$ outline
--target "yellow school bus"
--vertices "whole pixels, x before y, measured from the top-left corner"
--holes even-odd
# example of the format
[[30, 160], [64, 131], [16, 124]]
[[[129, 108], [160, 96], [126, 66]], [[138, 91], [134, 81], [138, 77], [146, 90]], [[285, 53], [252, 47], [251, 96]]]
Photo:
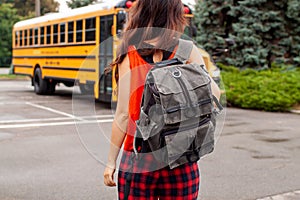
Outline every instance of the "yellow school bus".
[[[106, 102], [115, 101], [117, 100], [115, 91], [113, 92], [116, 87], [116, 82], [111, 74], [105, 74], [104, 69], [116, 56], [116, 50], [118, 43], [118, 39], [117, 34], [121, 32], [126, 20], [126, 11], [135, 2], [128, 0], [122, 0], [113, 5], [105, 3], [88, 6], [71, 10], [66, 13], [56, 13], [21, 21], [15, 24], [13, 28], [13, 63], [14, 74], [18, 74], [27, 75], [31, 77], [34, 90], [37, 94], [51, 94], [55, 92], [55, 88], [58, 83], [62, 83], [67, 86], [79, 85], [81, 92], [86, 93], [93, 94], [95, 99]], [[211, 72], [217, 69], [210, 60], [209, 56], [203, 52], [205, 62]], [[190, 9], [186, 6], [186, 15], [190, 20], [193, 16]], [[188, 27], [187, 32], [191, 34], [193, 29]]]

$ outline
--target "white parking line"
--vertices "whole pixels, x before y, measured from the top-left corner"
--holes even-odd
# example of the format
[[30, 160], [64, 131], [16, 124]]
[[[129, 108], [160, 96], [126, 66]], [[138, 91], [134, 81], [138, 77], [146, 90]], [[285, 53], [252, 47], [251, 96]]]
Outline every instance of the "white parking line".
[[[23, 105], [27, 103], [23, 101], [8, 101], [10, 102], [6, 101], [1, 101], [3, 102], [0, 102], [1, 107], [3, 105]], [[56, 101], [35, 101], [31, 103], [37, 104], [42, 103], [56, 103]], [[69, 100], [61, 100], [58, 102], [63, 103], [68, 103], [71, 101]]]
[[101, 119], [103, 120], [99, 120], [81, 121], [75, 121], [61, 122], [43, 123], [22, 124], [4, 125], [0, 125], [0, 129], [5, 129], [22, 128], [36, 127], [53, 126], [69, 125], [80, 124], [84, 124], [101, 123], [109, 123], [113, 121], [113, 119]]
[[113, 121], [113, 119], [114, 115], [108, 114], [110, 115], [99, 115], [81, 116], [77, 116], [64, 112], [48, 107], [36, 104], [36, 103], [29, 102], [25, 102], [25, 104], [34, 107], [58, 114], [62, 115], [67, 117], [46, 118], [40, 119], [30, 119], [8, 120], [4, 120], [0, 121], [0, 129], [4, 129], [25, 128], [34, 127], [55, 126], [67, 125], [82, 124], [103, 123], [109, 123]]
[[26, 102], [26, 104], [34, 107], [42, 109], [58, 114], [66, 116], [74, 119], [82, 120], [84, 119], [82, 119], [70, 114], [56, 110], [45, 106], [43, 106], [29, 102]]
[[[6, 120], [0, 121], [0, 124], [18, 123], [23, 123], [36, 122], [59, 121], [67, 120], [71, 120], [70, 117], [58, 117], [56, 118], [51, 118], [35, 119], [28, 119], [12, 120]], [[94, 119], [113, 118], [113, 115], [96, 115], [92, 116], [80, 116], [81, 119]]]
[[23, 123], [34, 122], [38, 122], [53, 121], [69, 120], [71, 120], [70, 117], [59, 117], [55, 118], [51, 118], [37, 119], [28, 119], [12, 120], [6, 120], [0, 121], [0, 124], [18, 123]]

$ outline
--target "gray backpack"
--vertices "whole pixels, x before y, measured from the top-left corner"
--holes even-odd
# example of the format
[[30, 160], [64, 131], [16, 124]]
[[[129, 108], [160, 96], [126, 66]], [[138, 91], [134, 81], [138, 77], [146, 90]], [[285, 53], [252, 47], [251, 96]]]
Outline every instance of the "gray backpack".
[[186, 64], [187, 61], [193, 48], [193, 42], [185, 40], [179, 40], [179, 45], [174, 58], [156, 63], [154, 67], [148, 72], [145, 83], [139, 121], [137, 121], [137, 127], [134, 139], [134, 151], [138, 157], [144, 153], [152, 153], [159, 162], [163, 162], [171, 168], [171, 169], [188, 162], [193, 162], [197, 161], [204, 155], [213, 151], [214, 147], [214, 135], [216, 123], [216, 117], [217, 111], [214, 106], [214, 101], [220, 112], [222, 107], [216, 98], [212, 94], [209, 75], [205, 68], [204, 63], [200, 65], [192, 63]]

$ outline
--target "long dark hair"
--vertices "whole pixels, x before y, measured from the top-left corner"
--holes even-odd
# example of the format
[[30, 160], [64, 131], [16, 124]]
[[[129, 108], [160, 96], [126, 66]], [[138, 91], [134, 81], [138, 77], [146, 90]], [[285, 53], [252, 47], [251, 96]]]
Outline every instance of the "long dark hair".
[[[137, 0], [134, 6], [129, 9], [128, 17], [128, 21], [125, 29], [122, 35], [122, 42], [118, 47], [116, 60], [111, 64], [111, 67], [117, 66], [119, 64], [123, 61], [127, 53], [129, 45], [135, 45], [136, 49], [141, 49], [143, 46], [143, 42], [149, 40], [153, 39], [157, 39], [157, 43], [154, 48], [154, 49], [168, 49], [176, 44], [187, 23], [184, 14], [183, 5], [181, 0]], [[148, 53], [153, 53], [153, 51]]]

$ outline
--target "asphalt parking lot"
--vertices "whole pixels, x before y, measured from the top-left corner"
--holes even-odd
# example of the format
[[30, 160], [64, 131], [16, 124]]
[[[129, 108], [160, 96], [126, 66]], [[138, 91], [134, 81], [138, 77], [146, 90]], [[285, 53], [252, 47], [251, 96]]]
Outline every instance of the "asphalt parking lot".
[[[108, 188], [104, 186], [102, 176], [108, 150], [112, 119], [114, 114], [109, 105], [97, 102], [93, 98], [80, 96], [77, 88], [58, 87], [56, 94], [51, 96], [41, 96], [35, 95], [29, 81], [0, 81], [0, 200], [83, 200], [117, 199], [116, 188]], [[225, 125], [217, 144], [214, 153], [206, 157], [199, 163], [201, 170], [201, 188], [199, 199], [210, 200], [227, 200], [256, 199], [281, 194], [285, 194], [286, 199], [299, 199], [299, 196], [287, 195], [296, 193], [300, 188], [300, 175], [299, 171], [300, 161], [300, 115], [288, 113], [272, 113], [235, 109], [231, 108], [227, 110]], [[278, 195], [280, 199], [285, 195]]]

